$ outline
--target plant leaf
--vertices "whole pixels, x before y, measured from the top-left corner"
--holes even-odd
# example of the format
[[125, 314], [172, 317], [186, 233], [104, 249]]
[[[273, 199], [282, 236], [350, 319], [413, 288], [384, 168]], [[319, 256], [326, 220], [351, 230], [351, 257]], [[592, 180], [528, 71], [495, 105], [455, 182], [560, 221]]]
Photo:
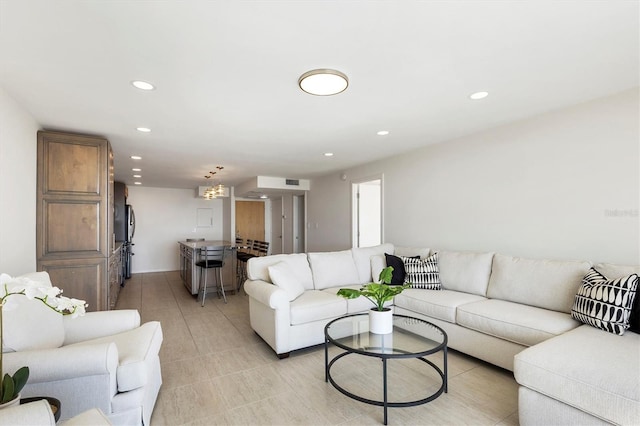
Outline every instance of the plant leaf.
[[344, 288], [338, 290], [337, 295], [344, 297], [348, 299], [353, 299], [358, 297], [362, 294], [360, 290], [350, 289]]
[[11, 401], [15, 397], [14, 393], [14, 383], [13, 379], [9, 374], [5, 374], [2, 383], [2, 398], [0, 401], [0, 403], [5, 403]]
[[383, 269], [380, 273], [379, 277], [379, 281], [384, 284], [388, 284], [391, 283], [392, 277], [392, 273], [394, 269], [392, 266], [388, 266]]
[[16, 371], [13, 377], [15, 389], [14, 388], [14, 393], [17, 394], [21, 391], [27, 382], [29, 375], [29, 369], [26, 365]]

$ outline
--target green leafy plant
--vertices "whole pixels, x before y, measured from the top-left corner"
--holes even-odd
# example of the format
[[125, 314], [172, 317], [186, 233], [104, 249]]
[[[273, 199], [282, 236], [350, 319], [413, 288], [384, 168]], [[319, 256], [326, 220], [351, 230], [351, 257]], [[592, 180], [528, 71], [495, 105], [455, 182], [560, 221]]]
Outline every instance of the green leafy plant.
[[[85, 314], [86, 301], [60, 296], [61, 290], [57, 287], [45, 286], [31, 279], [23, 277], [13, 278], [6, 274], [0, 274], [0, 344], [3, 344], [3, 311], [16, 308], [11, 302], [11, 296], [21, 295], [31, 299], [39, 300], [54, 311], [64, 315], [80, 316]], [[0, 403], [6, 403], [16, 398], [27, 382], [29, 375], [29, 368], [25, 366], [18, 369], [13, 375], [3, 374], [3, 354], [0, 350]]]
[[354, 299], [358, 297], [363, 296], [372, 302], [375, 310], [380, 311], [385, 310], [384, 303], [392, 299], [411, 285], [408, 282], [403, 285], [396, 285], [390, 286], [389, 284], [392, 278], [393, 267], [389, 266], [382, 270], [379, 276], [380, 283], [369, 283], [356, 290], [356, 289], [341, 288], [337, 293], [337, 295], [350, 299]]

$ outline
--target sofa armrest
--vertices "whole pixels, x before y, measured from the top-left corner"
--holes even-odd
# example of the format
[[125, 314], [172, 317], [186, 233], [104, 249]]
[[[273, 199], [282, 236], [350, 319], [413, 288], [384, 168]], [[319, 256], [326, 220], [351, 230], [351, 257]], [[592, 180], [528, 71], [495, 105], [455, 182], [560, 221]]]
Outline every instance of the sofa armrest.
[[112, 335], [131, 330], [140, 326], [140, 316], [138, 310], [120, 310], [108, 311], [90, 312], [81, 317], [73, 318], [69, 316], [65, 316], [63, 322], [65, 330], [65, 334], [64, 345], [67, 345], [88, 340]]
[[63, 347], [59, 348], [3, 353], [4, 372], [12, 372], [23, 366], [28, 366], [30, 371], [27, 385], [65, 380], [86, 376], [107, 375], [112, 376], [115, 385], [116, 372], [118, 365], [118, 351], [115, 343], [103, 343], [99, 344]]
[[274, 285], [261, 280], [247, 280], [244, 285], [245, 290], [248, 295], [263, 304], [268, 306], [273, 309], [279, 310], [280, 309], [289, 309], [289, 300], [286, 292], [280, 288]]
[[3, 409], [0, 418], [0, 426], [41, 425], [55, 425], [54, 416], [48, 402], [45, 399], [28, 403], [14, 406]]

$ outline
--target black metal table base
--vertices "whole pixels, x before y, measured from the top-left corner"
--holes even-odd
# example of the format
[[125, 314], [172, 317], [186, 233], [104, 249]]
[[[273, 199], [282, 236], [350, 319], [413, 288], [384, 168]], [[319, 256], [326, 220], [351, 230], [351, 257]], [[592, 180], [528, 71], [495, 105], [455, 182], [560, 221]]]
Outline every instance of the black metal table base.
[[[325, 339], [325, 382], [330, 382], [333, 387], [343, 394], [355, 400], [372, 405], [382, 406], [384, 410], [383, 424], [388, 425], [388, 407], [408, 407], [415, 406], [427, 403], [437, 398], [443, 393], [448, 393], [447, 366], [447, 349], [446, 344], [442, 350], [444, 359], [442, 371], [435, 363], [421, 356], [413, 356], [407, 351], [408, 356], [403, 358], [417, 359], [432, 367], [440, 376], [442, 380], [442, 384], [436, 392], [422, 399], [412, 401], [396, 402], [389, 402], [387, 391], [387, 362], [390, 357], [382, 353], [376, 353], [364, 354], [356, 352], [346, 351], [339, 354], [334, 357], [329, 361], [328, 351], [329, 343], [329, 339]], [[331, 368], [335, 362], [345, 356], [352, 354], [356, 354], [381, 358], [383, 365], [383, 399], [382, 401], [365, 398], [348, 391], [339, 385], [331, 376]]]

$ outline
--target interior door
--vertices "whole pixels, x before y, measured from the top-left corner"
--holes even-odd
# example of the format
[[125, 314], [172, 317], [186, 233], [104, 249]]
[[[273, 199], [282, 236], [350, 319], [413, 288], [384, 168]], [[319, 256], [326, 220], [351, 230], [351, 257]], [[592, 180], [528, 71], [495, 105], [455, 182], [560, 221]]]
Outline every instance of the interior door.
[[352, 238], [354, 247], [367, 247], [381, 244], [382, 240], [382, 178], [363, 181], [355, 182], [352, 185], [353, 234]]
[[271, 254], [279, 254], [283, 253], [282, 248], [283, 216], [282, 198], [278, 197], [278, 198], [271, 198], [272, 218], [272, 225], [271, 230], [272, 234], [271, 241]]
[[265, 213], [264, 202], [258, 201], [236, 201], [236, 235], [240, 237], [244, 240], [250, 239], [255, 240], [265, 241]]

